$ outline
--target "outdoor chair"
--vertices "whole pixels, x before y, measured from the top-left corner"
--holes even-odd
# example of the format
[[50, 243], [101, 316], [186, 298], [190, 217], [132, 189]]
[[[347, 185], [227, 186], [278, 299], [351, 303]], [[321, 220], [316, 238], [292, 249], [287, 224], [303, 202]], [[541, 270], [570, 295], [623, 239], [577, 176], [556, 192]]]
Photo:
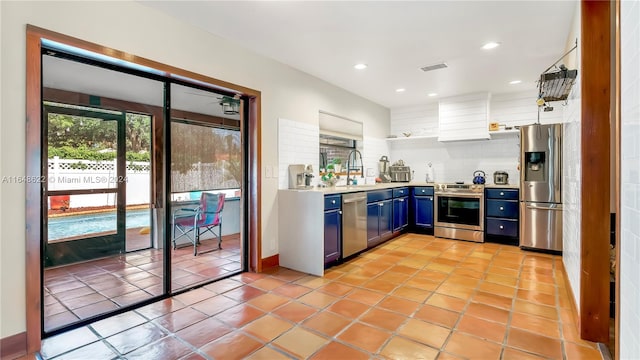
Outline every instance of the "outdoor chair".
[[173, 213], [173, 222], [172, 233], [173, 249], [176, 250], [176, 241], [182, 237], [186, 237], [193, 243], [194, 249], [194, 256], [197, 256], [197, 248], [200, 243], [200, 236], [208, 231], [218, 237], [218, 249], [222, 249], [221, 245], [222, 237], [221, 231], [222, 221], [222, 212], [225, 200], [225, 193], [213, 194], [202, 192], [200, 199], [200, 205], [195, 208], [184, 208], [176, 209]]

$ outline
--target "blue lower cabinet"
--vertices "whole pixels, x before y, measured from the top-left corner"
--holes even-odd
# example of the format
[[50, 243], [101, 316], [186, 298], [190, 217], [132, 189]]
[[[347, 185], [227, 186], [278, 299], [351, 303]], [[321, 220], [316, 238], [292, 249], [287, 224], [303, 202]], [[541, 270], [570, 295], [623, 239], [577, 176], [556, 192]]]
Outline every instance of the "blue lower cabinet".
[[324, 261], [325, 265], [329, 264], [338, 260], [341, 256], [342, 224], [342, 213], [340, 207], [341, 198], [340, 195], [325, 196], [324, 228]]
[[404, 230], [408, 225], [408, 220], [409, 204], [408, 197], [403, 197], [393, 199], [393, 231], [396, 232]]
[[485, 190], [485, 198], [486, 196], [485, 209], [486, 218], [485, 227], [485, 241], [504, 243], [512, 245], [518, 245], [519, 229], [519, 190], [508, 188], [490, 188]]
[[393, 203], [391, 199], [384, 200], [370, 203], [367, 204], [367, 242], [369, 248], [377, 245], [391, 238], [393, 231]]
[[411, 195], [411, 212], [412, 216], [411, 221], [411, 225], [418, 230], [423, 229], [433, 229], [433, 187], [424, 187], [421, 186], [412, 188]]

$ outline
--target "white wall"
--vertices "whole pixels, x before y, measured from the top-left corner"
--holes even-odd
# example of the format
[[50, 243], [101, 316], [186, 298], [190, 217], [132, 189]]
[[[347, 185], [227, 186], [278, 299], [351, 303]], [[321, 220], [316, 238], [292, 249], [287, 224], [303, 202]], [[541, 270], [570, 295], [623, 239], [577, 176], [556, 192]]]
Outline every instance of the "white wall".
[[[25, 174], [25, 25], [30, 24], [219, 79], [262, 91], [262, 166], [278, 166], [277, 143], [277, 118], [293, 119], [314, 125], [318, 123], [318, 111], [323, 110], [367, 123], [363, 135], [380, 139], [387, 136], [389, 111], [383, 107], [272, 60], [253, 54], [238, 46], [133, 1], [100, 2], [16, 2], [0, 1], [2, 54], [1, 61], [2, 80], [0, 134], [0, 174], [18, 176]], [[0, 241], [2, 248], [0, 256], [0, 286], [1, 315], [0, 339], [25, 330], [25, 189], [23, 185], [6, 185], [2, 184]], [[262, 204], [262, 216], [263, 258], [277, 253], [277, 246], [278, 224], [277, 194], [278, 177], [262, 178], [261, 200]]]
[[[580, 305], [581, 238], [581, 118], [580, 81], [581, 77], [580, 64], [580, 46], [571, 54], [570, 62], [566, 66], [571, 69], [578, 68], [578, 76], [570, 94], [568, 105], [564, 114], [565, 118], [563, 130], [563, 195], [563, 262], [570, 284], [578, 310]], [[573, 23], [572, 31], [567, 40], [567, 51], [575, 44], [575, 39], [579, 36], [580, 28], [580, 4], [577, 5]]]
[[620, 333], [618, 334], [620, 343], [620, 359], [640, 359], [640, 169], [640, 32], [640, 3], [636, 1], [622, 1], [621, 6], [621, 195], [621, 218], [620, 251], [621, 257], [618, 264], [620, 268]]
[[[492, 140], [440, 142], [434, 137], [438, 134], [438, 104], [435, 102], [430, 104], [391, 109], [390, 133], [399, 136], [399, 139], [387, 140], [390, 151], [390, 159], [393, 163], [401, 158], [414, 172], [414, 179], [424, 182], [428, 163], [432, 163], [436, 182], [472, 181], [474, 170], [483, 170], [487, 176], [487, 183], [493, 183], [493, 172], [500, 170], [509, 173], [509, 184], [517, 184], [519, 180], [519, 138], [517, 133], [491, 133]], [[498, 122], [512, 127], [531, 124], [537, 121], [538, 113], [535, 101], [537, 97], [537, 89], [533, 88], [528, 91], [491, 95], [489, 122]], [[564, 107], [559, 103], [555, 104], [554, 111], [540, 113], [540, 122], [544, 124], [562, 122]], [[405, 139], [402, 132], [411, 132], [411, 137]]]

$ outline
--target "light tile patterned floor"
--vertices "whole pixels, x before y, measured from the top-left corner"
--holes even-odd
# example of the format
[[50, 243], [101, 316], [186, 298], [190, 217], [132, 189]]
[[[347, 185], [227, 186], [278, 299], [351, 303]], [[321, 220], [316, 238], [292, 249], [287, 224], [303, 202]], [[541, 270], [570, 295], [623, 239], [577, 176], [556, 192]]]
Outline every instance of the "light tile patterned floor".
[[523, 251], [516, 247], [489, 243], [481, 244], [435, 238], [431, 236], [407, 234], [329, 270], [323, 278], [310, 276], [279, 267], [265, 274], [245, 273], [192, 291], [46, 340], [41, 353], [45, 359], [125, 359], [371, 359], [600, 359], [601, 355], [593, 343], [580, 340], [574, 324], [560, 257]]

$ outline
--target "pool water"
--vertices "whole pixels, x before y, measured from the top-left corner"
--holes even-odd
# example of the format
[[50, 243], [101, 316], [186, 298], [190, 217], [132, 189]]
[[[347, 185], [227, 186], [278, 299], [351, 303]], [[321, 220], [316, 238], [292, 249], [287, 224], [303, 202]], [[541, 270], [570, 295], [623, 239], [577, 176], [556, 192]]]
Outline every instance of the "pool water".
[[[115, 231], [116, 227], [116, 212], [111, 212], [88, 214], [63, 216], [50, 218], [48, 220], [48, 241], [104, 232]], [[146, 227], [150, 226], [151, 211], [147, 209], [131, 210], [126, 212], [126, 228], [131, 228]]]

